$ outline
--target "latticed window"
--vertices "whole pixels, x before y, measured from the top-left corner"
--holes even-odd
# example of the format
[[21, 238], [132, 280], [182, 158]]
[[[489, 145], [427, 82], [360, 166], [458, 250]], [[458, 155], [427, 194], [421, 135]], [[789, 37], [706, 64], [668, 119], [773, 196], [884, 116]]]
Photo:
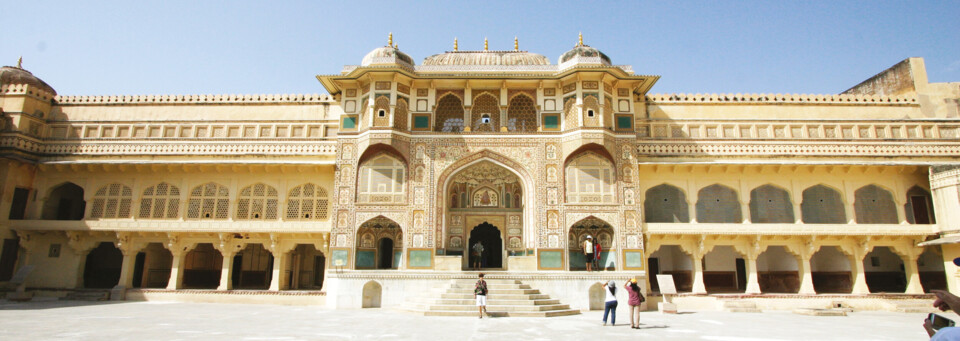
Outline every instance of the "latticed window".
[[326, 190], [318, 185], [310, 183], [293, 188], [288, 194], [286, 219], [291, 220], [324, 220], [328, 218], [329, 204], [329, 198]]
[[258, 183], [247, 187], [240, 190], [238, 199], [236, 216], [238, 220], [260, 220], [277, 219], [278, 203], [278, 192], [275, 188], [265, 184]]
[[528, 96], [524, 95], [516, 95], [510, 102], [508, 109], [508, 121], [507, 125], [509, 131], [530, 132], [535, 132], [537, 129], [537, 111], [535, 105], [534, 100]]
[[613, 117], [614, 108], [612, 102], [609, 97], [606, 97], [604, 101], [603, 114], [603, 125], [608, 128], [615, 128]]
[[162, 182], [158, 184], [147, 188], [142, 192], [140, 211], [138, 217], [144, 219], [165, 219], [176, 218], [179, 216], [180, 196], [180, 189], [168, 183]]
[[471, 113], [472, 119], [472, 130], [476, 132], [494, 132], [499, 131], [499, 125], [500, 112], [498, 99], [488, 93], [485, 93], [475, 98], [473, 108]]
[[389, 119], [390, 110], [389, 106], [390, 100], [388, 95], [377, 95], [374, 106], [374, 123], [373, 125], [377, 127], [388, 127], [390, 118]]
[[593, 153], [585, 153], [569, 163], [566, 169], [566, 177], [567, 201], [573, 203], [613, 203], [615, 199], [614, 192], [614, 169], [609, 161]]
[[408, 106], [407, 101], [398, 97], [396, 106], [394, 112], [394, 121], [393, 128], [401, 130], [407, 130], [408, 112]]
[[464, 112], [461, 99], [452, 94], [448, 94], [443, 97], [437, 102], [436, 111], [435, 130], [442, 132], [462, 132], [464, 124], [463, 123]]
[[117, 183], [102, 186], [95, 194], [90, 217], [95, 219], [102, 218], [129, 218], [131, 215], [132, 191], [130, 187]]
[[586, 95], [583, 100], [582, 111], [583, 109], [583, 126], [590, 127], [596, 127], [600, 125], [600, 118], [599, 120], [600, 113], [599, 102], [596, 95], [595, 94], [591, 95]]
[[361, 167], [359, 173], [359, 178], [358, 201], [366, 203], [400, 203], [404, 202], [404, 165], [399, 161], [386, 155], [380, 155], [365, 163]]
[[227, 219], [229, 215], [229, 190], [224, 186], [211, 182], [196, 187], [191, 190], [188, 202], [188, 211], [187, 218], [194, 219]]

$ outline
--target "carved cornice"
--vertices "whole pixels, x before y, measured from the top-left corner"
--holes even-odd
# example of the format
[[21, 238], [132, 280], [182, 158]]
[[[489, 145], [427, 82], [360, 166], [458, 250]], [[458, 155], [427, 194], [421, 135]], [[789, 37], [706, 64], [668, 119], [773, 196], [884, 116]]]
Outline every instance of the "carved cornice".
[[931, 143], [839, 143], [772, 143], [735, 141], [725, 142], [707, 141], [695, 143], [686, 142], [640, 141], [638, 148], [638, 153], [643, 156], [760, 156], [838, 156], [847, 158], [860, 156], [865, 157], [955, 157], [960, 155], [960, 143], [953, 142]]
[[679, 94], [650, 94], [645, 97], [645, 101], [655, 105], [664, 104], [686, 104], [699, 103], [722, 104], [742, 104], [746, 103], [757, 104], [778, 104], [789, 103], [822, 104], [873, 105], [918, 105], [917, 97], [898, 96], [854, 95], [830, 94], [712, 94], [693, 94], [681, 93]]
[[324, 94], [289, 94], [245, 95], [221, 94], [219, 95], [135, 95], [113, 96], [59, 96], [55, 98], [59, 105], [93, 105], [116, 104], [132, 105], [139, 104], [163, 105], [180, 104], [249, 104], [256, 103], [261, 104], [284, 103], [296, 104], [315, 103], [335, 103], [332, 96]]

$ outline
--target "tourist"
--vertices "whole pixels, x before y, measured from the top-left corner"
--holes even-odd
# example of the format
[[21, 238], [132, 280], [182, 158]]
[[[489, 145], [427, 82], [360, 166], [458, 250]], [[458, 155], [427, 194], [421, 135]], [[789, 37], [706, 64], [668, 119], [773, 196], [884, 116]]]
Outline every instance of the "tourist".
[[606, 326], [608, 314], [610, 315], [611, 319], [611, 326], [615, 326], [616, 310], [618, 304], [616, 296], [615, 297], [616, 291], [615, 283], [612, 279], [606, 283], [605, 306], [603, 318], [603, 325]]
[[630, 313], [631, 328], [635, 329], [639, 329], [639, 321], [641, 305], [645, 300], [637, 283], [637, 279], [635, 276], [624, 285], [628, 293], [628, 302]]
[[598, 271], [603, 270], [603, 267], [600, 262], [601, 254], [602, 249], [601, 244], [598, 239], [598, 241], [594, 243], [594, 248], [593, 267]]
[[486, 296], [488, 291], [487, 284], [483, 278], [485, 274], [481, 273], [478, 275], [479, 279], [476, 283], [474, 293], [479, 312], [479, 318], [482, 319], [485, 312], [486, 314]]
[[[944, 327], [934, 331], [931, 321], [928, 319], [924, 319], [923, 326], [931, 338], [930, 340], [935, 341], [960, 340], [960, 327]], [[931, 290], [931, 293], [935, 294], [937, 298], [934, 302], [933, 306], [943, 311], [953, 310], [955, 312], [960, 312], [960, 298], [946, 291], [938, 290]], [[960, 258], [956, 258], [953, 263], [960, 263]]]
[[477, 241], [472, 247], [472, 251], [474, 258], [474, 268], [479, 271], [480, 269], [482, 257], [484, 251], [484, 247], [480, 241]]
[[586, 265], [586, 271], [592, 271], [592, 264], [594, 260], [594, 248], [592, 240], [592, 236], [588, 235], [583, 242], [582, 249], [584, 253]]

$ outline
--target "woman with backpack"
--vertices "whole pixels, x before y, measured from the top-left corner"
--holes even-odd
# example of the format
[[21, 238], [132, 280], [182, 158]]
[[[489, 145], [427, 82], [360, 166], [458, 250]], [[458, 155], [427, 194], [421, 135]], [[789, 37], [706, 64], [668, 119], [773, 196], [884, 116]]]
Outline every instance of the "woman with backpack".
[[607, 318], [609, 313], [611, 316], [611, 326], [615, 325], [616, 309], [618, 304], [616, 296], [616, 287], [614, 281], [610, 280], [606, 285], [605, 294], [606, 292], [605, 306], [603, 318], [603, 325], [606, 326]]
[[637, 283], [637, 278], [632, 278], [624, 285], [628, 293], [628, 302], [630, 313], [631, 328], [635, 329], [639, 329], [639, 321], [641, 304], [645, 301], [645, 297], [643, 296]]

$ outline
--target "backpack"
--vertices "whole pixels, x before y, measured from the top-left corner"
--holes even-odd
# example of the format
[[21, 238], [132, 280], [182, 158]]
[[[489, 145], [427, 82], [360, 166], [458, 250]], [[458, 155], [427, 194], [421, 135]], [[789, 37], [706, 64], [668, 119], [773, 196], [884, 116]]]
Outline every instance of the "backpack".
[[476, 285], [474, 292], [477, 295], [486, 295], [487, 291], [486, 282], [482, 280], [479, 280]]

